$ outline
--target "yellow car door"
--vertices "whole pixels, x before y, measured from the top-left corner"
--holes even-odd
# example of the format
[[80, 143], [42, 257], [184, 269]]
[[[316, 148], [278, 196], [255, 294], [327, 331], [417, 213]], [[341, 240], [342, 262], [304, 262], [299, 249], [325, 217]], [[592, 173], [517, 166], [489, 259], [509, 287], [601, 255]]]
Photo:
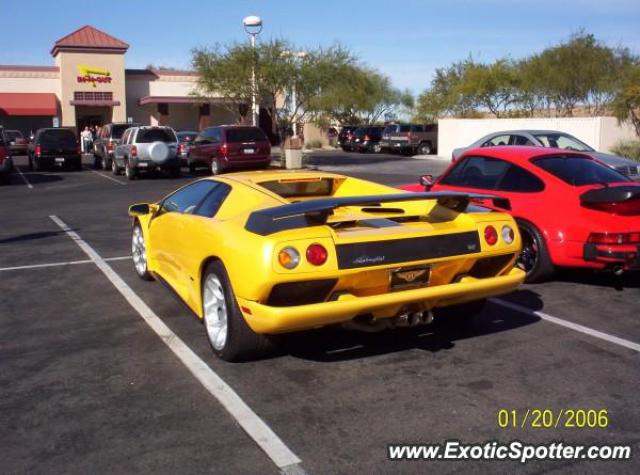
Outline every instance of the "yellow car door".
[[210, 180], [202, 180], [190, 184], [178, 190], [164, 199], [161, 203], [159, 211], [150, 223], [149, 230], [152, 257], [156, 264], [156, 270], [174, 289], [179, 295], [184, 296], [189, 285], [189, 276], [185, 269], [185, 251], [194, 245], [193, 238], [186, 230], [185, 224], [203, 200], [215, 187], [217, 182]]

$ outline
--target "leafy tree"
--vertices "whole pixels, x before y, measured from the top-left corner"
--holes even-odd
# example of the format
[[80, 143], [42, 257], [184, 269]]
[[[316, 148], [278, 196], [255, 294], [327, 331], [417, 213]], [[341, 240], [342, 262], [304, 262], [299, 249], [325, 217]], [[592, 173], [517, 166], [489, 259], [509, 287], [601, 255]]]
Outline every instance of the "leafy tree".
[[355, 64], [343, 69], [332, 83], [318, 95], [312, 103], [312, 107], [317, 111], [320, 119], [326, 122], [336, 121], [342, 124], [374, 123], [386, 117], [397, 114], [413, 107], [413, 97], [411, 93], [393, 87], [389, 78], [374, 70]]
[[468, 62], [459, 87], [463, 92], [463, 96], [468, 98], [478, 108], [486, 109], [498, 118], [508, 114], [509, 109], [518, 100], [518, 80], [516, 67], [513, 62], [505, 59], [501, 59], [493, 63], [487, 65]]
[[624, 77], [620, 88], [613, 101], [612, 106], [614, 113], [620, 122], [630, 122], [635, 129], [637, 135], [640, 137], [640, 64], [636, 64], [629, 66]]

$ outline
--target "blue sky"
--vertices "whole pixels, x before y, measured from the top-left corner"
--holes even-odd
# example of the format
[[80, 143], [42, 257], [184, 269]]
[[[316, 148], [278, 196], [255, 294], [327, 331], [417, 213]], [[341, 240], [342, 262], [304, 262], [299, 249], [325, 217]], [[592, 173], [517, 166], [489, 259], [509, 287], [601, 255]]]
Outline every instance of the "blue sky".
[[251, 14], [262, 16], [265, 27], [260, 37], [285, 37], [303, 48], [338, 43], [348, 47], [365, 62], [391, 77], [397, 86], [420, 92], [428, 85], [434, 69], [471, 55], [477, 60], [488, 61], [505, 56], [519, 58], [565, 39], [581, 27], [612, 46], [624, 45], [640, 54], [640, 0], [444, 0], [360, 1], [328, 0], [317, 1], [259, 0], [190, 0], [86, 1], [0, 0], [0, 16], [3, 20], [0, 30], [0, 64], [53, 64], [49, 52], [54, 40], [86, 24], [91, 24], [131, 44], [126, 57], [126, 67], [135, 68], [150, 64], [189, 68], [191, 48], [222, 42], [247, 40], [241, 24], [242, 17]]

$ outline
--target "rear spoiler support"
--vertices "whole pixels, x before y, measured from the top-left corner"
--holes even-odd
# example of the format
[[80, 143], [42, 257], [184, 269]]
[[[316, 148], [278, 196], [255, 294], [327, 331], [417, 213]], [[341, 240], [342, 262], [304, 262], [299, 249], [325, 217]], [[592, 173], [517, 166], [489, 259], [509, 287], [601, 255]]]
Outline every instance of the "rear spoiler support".
[[410, 193], [375, 195], [351, 197], [336, 197], [316, 199], [269, 208], [256, 211], [250, 214], [244, 229], [259, 235], [268, 235], [285, 230], [326, 224], [328, 218], [332, 213], [334, 209], [347, 206], [377, 206], [383, 203], [394, 202], [429, 200], [436, 200], [439, 205], [459, 213], [464, 212], [472, 199], [495, 199], [495, 196], [480, 194], [473, 194], [458, 192], [424, 192], [420, 193]]

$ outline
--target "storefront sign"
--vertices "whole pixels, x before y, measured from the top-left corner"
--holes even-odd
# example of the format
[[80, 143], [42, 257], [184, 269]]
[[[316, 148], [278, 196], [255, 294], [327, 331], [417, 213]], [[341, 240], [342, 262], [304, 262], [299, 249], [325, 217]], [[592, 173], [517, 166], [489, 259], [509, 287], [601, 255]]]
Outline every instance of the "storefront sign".
[[97, 83], [111, 83], [112, 79], [109, 71], [84, 65], [78, 65], [77, 68], [79, 74], [77, 77], [77, 83], [91, 83], [95, 88]]

